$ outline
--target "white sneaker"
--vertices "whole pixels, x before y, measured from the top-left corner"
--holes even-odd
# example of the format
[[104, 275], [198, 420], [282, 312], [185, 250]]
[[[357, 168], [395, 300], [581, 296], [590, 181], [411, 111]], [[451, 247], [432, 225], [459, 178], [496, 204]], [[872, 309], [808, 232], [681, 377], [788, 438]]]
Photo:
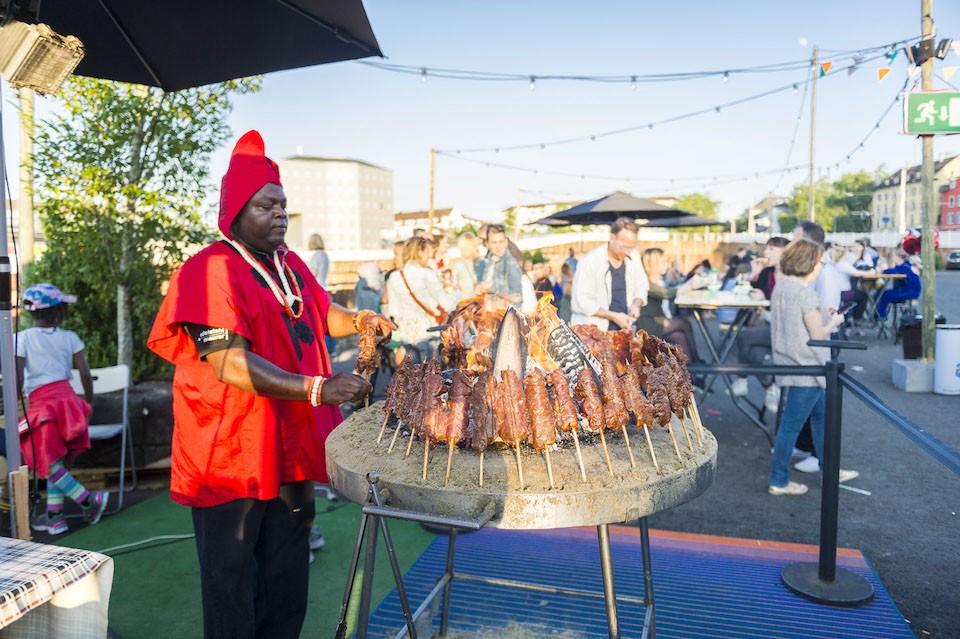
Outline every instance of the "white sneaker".
[[731, 394], [736, 397], [741, 397], [747, 395], [749, 390], [747, 378], [739, 377], [732, 382], [730, 389]]
[[766, 410], [772, 414], [776, 414], [779, 408], [780, 398], [780, 388], [775, 384], [771, 384], [766, 390], [765, 398], [764, 402]]
[[797, 471], [805, 473], [816, 473], [820, 471], [819, 459], [812, 455], [811, 455], [806, 458], [794, 464], [793, 467]]
[[839, 469], [839, 482], [842, 483], [855, 479], [859, 476], [859, 472], [855, 470], [851, 470]]
[[805, 494], [808, 492], [808, 487], [804, 484], [791, 481], [785, 486], [780, 487], [774, 486], [768, 486], [768, 493], [777, 496], [797, 496]]

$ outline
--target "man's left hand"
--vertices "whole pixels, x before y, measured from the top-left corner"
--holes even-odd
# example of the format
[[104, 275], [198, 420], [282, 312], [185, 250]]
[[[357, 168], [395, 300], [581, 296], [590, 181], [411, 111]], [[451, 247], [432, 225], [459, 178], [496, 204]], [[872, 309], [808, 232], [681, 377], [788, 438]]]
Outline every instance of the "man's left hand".
[[629, 315], [635, 320], [639, 318], [640, 316], [643, 303], [641, 300], [635, 300], [630, 307], [629, 311]]

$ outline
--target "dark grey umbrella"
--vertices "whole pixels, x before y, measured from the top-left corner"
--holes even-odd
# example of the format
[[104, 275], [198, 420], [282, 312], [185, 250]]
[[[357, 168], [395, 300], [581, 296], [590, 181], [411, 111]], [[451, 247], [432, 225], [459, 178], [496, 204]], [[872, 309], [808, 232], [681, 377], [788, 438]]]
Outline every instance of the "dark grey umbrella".
[[85, 48], [85, 56], [75, 72], [80, 75], [154, 86], [173, 91], [241, 77], [344, 60], [382, 55], [361, 0], [42, 0], [38, 13], [24, 10], [15, 15], [20, 21], [45, 23], [62, 35], [78, 36]]
[[536, 221], [535, 223], [554, 226], [604, 224], [609, 224], [621, 217], [628, 217], [634, 219], [643, 219], [674, 218], [693, 214], [686, 211], [668, 207], [648, 199], [637, 197], [622, 191], [616, 192], [595, 200], [584, 202], [566, 210], [556, 212], [549, 216]]
[[727, 226], [729, 223], [692, 214], [668, 218], [658, 218], [640, 222], [639, 224], [644, 227], [669, 228], [708, 226]]

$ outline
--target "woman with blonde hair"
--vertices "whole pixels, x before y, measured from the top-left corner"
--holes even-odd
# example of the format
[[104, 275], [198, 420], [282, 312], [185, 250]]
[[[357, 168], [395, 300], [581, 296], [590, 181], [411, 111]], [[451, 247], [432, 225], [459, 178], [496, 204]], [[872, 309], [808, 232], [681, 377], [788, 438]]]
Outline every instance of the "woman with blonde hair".
[[457, 297], [444, 291], [437, 273], [431, 266], [435, 250], [433, 243], [425, 238], [413, 237], [404, 244], [403, 267], [391, 274], [386, 286], [391, 315], [398, 328], [393, 333], [394, 339], [410, 346], [417, 352], [422, 361], [428, 357], [436, 345], [436, 333], [431, 333], [426, 330], [438, 324], [443, 314], [453, 308]]
[[664, 285], [663, 277], [667, 269], [667, 263], [662, 249], [654, 247], [645, 250], [640, 258], [649, 283], [647, 303], [641, 307], [636, 326], [671, 343], [678, 345], [685, 353], [691, 362], [700, 361], [691, 324], [687, 318], [669, 315], [668, 305], [669, 301], [674, 299], [679, 291], [685, 288], [693, 289], [702, 287], [704, 283], [701, 277], [696, 275], [679, 288], [669, 288]]

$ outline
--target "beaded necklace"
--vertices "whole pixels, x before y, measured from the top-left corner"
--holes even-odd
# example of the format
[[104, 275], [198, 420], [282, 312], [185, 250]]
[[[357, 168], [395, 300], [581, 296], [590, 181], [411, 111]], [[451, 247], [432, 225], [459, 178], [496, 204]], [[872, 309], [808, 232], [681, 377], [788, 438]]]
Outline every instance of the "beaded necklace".
[[[240, 255], [265, 281], [288, 317], [292, 319], [299, 319], [303, 312], [303, 298], [296, 277], [285, 261], [281, 262], [278, 251], [273, 251], [273, 260], [283, 288], [282, 292], [280, 288], [259, 262], [249, 252], [241, 243], [229, 238], [225, 238], [226, 242], [232, 246]], [[294, 306], [299, 301], [299, 309], [295, 311]]]

